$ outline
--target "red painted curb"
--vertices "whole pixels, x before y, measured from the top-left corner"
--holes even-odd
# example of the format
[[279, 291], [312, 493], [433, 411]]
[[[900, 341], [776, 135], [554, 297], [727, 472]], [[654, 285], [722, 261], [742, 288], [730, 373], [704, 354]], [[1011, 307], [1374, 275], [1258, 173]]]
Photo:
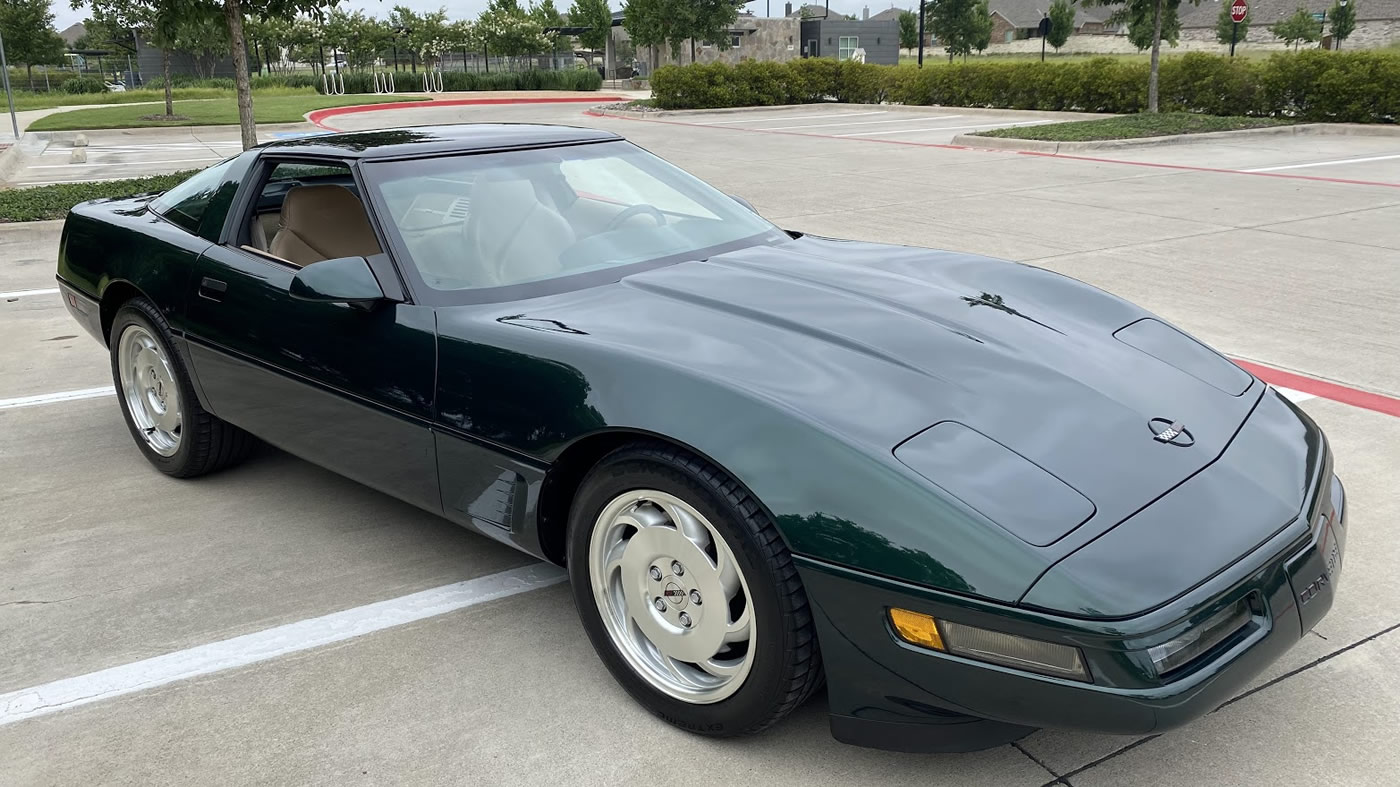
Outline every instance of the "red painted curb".
[[1293, 389], [1338, 402], [1388, 415], [1400, 417], [1400, 399], [1357, 389], [1338, 384], [1237, 359], [1232, 359], [1239, 366], [1264, 381], [1275, 385]]
[[532, 104], [576, 103], [618, 101], [627, 100], [623, 97], [600, 95], [585, 97], [496, 98], [468, 99], [431, 99], [424, 101], [407, 101], [376, 103], [327, 108], [313, 111], [306, 115], [307, 120], [318, 127], [334, 131], [342, 131], [321, 122], [326, 118], [341, 115], [373, 111], [433, 106]]
[[719, 126], [672, 120], [624, 117], [589, 111], [587, 115], [663, 124], [758, 133], [772, 134], [932, 148], [963, 150], [986, 153], [1015, 153], [1021, 155], [1176, 170], [1267, 177], [1286, 179], [1393, 188], [1400, 188], [1400, 183], [1371, 181], [1269, 172], [1251, 172], [1238, 170], [1124, 160], [1032, 151], [1021, 151], [973, 147], [958, 145], [900, 140], [853, 137], [837, 137], [833, 135], [759, 129], [734, 126]]

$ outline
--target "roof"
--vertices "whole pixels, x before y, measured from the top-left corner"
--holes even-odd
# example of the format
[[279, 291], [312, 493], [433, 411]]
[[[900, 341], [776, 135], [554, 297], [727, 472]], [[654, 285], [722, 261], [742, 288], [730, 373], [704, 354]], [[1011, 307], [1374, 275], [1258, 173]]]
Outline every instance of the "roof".
[[82, 38], [86, 33], [85, 25], [81, 22], [76, 22], [58, 33], [58, 34], [70, 48], [72, 47], [78, 39]]
[[892, 7], [870, 16], [868, 21], [898, 21], [901, 14], [905, 13], [908, 9]]
[[423, 156], [462, 152], [469, 153], [531, 147], [542, 147], [617, 140], [622, 138], [607, 131], [559, 125], [527, 124], [459, 124], [454, 125], [424, 126], [353, 132], [279, 140], [260, 146], [265, 150], [362, 159]]
[[[1249, 21], [1258, 31], [1292, 15], [1301, 4], [1311, 13], [1330, 12], [1335, 0], [1249, 0]], [[1357, 21], [1380, 20], [1400, 20], [1400, 0], [1354, 0]], [[1203, 3], [1199, 6], [1189, 6], [1184, 4], [1179, 12], [1183, 28], [1211, 28], [1215, 26], [1220, 7], [1218, 3]]]
[[[811, 4], [806, 4], [796, 8], [786, 16], [791, 17], [823, 17], [827, 16], [827, 9], [825, 5]], [[836, 16], [845, 16], [834, 12], [831, 13]]]
[[[989, 0], [989, 11], [1000, 15], [1016, 28], [1036, 28], [1049, 11], [1052, 0]], [[1072, 6], [1075, 12], [1075, 28], [1086, 22], [1103, 22], [1114, 10], [1098, 6], [1087, 7], [1080, 3], [1076, 3]]]

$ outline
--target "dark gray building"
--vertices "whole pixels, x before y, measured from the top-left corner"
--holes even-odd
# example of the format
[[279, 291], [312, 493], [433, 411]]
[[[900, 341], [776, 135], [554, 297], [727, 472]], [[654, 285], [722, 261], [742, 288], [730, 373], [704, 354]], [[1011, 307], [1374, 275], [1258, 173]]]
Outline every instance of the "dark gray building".
[[[192, 53], [180, 51], [172, 51], [170, 55], [172, 75], [188, 75], [203, 78], [221, 77], [230, 79], [235, 75], [231, 57], [226, 47], [216, 52], [202, 53]], [[135, 45], [136, 49], [133, 64], [143, 81], [159, 78], [162, 73], [162, 55], [160, 49], [150, 45], [138, 31], [135, 36]]]
[[896, 65], [899, 59], [899, 29], [897, 20], [862, 20], [806, 18], [801, 21], [802, 52], [804, 57], [823, 57], [841, 60], [851, 59], [857, 49], [864, 49], [866, 63]]

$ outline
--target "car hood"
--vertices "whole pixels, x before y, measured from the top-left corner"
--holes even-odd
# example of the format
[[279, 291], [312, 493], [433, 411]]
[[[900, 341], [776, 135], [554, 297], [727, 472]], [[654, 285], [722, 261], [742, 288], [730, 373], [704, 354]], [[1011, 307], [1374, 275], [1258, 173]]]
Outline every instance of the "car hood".
[[[954, 439], [946, 448], [967, 451], [966, 460], [934, 461], [938, 452], [898, 452], [899, 461], [1035, 549], [1037, 566], [1046, 569], [1170, 490], [1220, 456], [1258, 401], [1264, 386], [1232, 363], [1134, 305], [1073, 279], [1028, 266], [959, 253], [804, 237], [774, 246], [760, 246], [626, 276], [618, 284], [540, 300], [516, 321], [544, 321], [635, 356], [640, 354], [761, 398], [887, 461], [898, 447], [937, 424], [950, 422], [979, 440]], [[982, 461], [993, 455], [1025, 467], [985, 478], [966, 472], [944, 475], [947, 466]], [[1063, 521], [1046, 523], [1035, 490], [1067, 489]], [[1153, 439], [1155, 431], [1181, 424], [1190, 435], [1170, 444]], [[978, 502], [999, 498], [1013, 502], [987, 509]], [[1034, 520], [1029, 536], [1022, 519]], [[1022, 592], [1036, 579], [1025, 576]]]

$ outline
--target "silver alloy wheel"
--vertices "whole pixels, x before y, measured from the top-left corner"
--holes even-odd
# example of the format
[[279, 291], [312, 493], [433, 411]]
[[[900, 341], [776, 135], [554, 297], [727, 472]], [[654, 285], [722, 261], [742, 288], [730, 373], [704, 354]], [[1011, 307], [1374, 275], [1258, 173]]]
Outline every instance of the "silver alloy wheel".
[[132, 421], [148, 446], [159, 455], [169, 457], [178, 452], [182, 430], [182, 418], [179, 388], [169, 362], [156, 338], [144, 327], [133, 324], [126, 327], [119, 338], [117, 366], [120, 378], [120, 395], [124, 398]]
[[634, 490], [615, 497], [601, 512], [594, 525], [590, 541], [589, 574], [595, 602], [612, 641], [634, 672], [655, 688], [676, 699], [697, 704], [720, 702], [738, 690], [750, 672], [756, 643], [751, 597], [745, 578], [731, 550], [714, 526], [691, 506], [675, 496], [655, 490]]

